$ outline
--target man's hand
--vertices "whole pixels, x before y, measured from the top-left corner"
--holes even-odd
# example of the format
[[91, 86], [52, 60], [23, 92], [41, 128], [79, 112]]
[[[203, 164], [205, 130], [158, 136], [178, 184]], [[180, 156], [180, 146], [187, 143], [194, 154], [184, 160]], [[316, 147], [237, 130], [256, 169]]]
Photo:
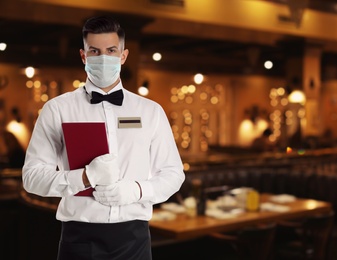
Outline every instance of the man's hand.
[[137, 182], [125, 179], [123, 179], [111, 185], [107, 186], [96, 186], [96, 190], [93, 193], [95, 200], [106, 206], [119, 206], [124, 205], [131, 204], [138, 201], [141, 197], [141, 187]]
[[119, 170], [117, 157], [111, 154], [104, 154], [106, 155], [99, 156], [92, 160], [89, 165], [86, 165], [85, 169], [85, 173], [90, 183], [91, 187], [96, 187], [96, 185], [109, 185], [115, 183], [119, 178]]

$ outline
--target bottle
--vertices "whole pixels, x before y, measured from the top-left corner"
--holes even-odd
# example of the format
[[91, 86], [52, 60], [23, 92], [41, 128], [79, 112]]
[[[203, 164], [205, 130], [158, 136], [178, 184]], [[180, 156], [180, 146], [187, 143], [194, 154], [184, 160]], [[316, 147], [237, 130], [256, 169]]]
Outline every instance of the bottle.
[[199, 215], [203, 215], [205, 214], [206, 202], [206, 195], [204, 191], [203, 190], [202, 183], [201, 179], [193, 179], [192, 182], [192, 196], [195, 198], [196, 202], [196, 214]]
[[259, 209], [260, 200], [260, 196], [258, 191], [254, 189], [250, 189], [247, 191], [246, 204], [246, 210], [249, 211], [258, 211]]

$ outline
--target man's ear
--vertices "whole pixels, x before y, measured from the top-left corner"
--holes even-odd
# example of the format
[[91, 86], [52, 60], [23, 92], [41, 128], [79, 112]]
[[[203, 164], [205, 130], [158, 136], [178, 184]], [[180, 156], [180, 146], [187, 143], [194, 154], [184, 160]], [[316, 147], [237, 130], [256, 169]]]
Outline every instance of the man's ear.
[[121, 55], [121, 64], [123, 65], [125, 62], [129, 53], [129, 50], [128, 49], [124, 49]]
[[83, 49], [80, 49], [80, 53], [81, 59], [84, 65], [85, 63], [86, 65], [86, 58], [85, 53]]

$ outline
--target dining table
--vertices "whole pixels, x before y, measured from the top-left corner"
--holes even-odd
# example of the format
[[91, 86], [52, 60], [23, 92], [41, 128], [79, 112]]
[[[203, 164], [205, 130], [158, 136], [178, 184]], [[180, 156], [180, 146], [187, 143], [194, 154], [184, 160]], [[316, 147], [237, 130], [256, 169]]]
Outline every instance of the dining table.
[[[295, 198], [294, 200], [286, 202], [273, 202], [273, 205], [279, 205], [287, 210], [267, 210], [262, 207], [255, 211], [244, 211], [241, 213], [231, 217], [225, 218], [218, 218], [207, 215], [202, 215], [190, 216], [185, 212], [177, 213], [173, 213], [174, 218], [160, 220], [153, 218], [150, 222], [150, 226], [151, 232], [170, 239], [179, 240], [183, 240], [194, 239], [211, 234], [215, 232], [226, 232], [238, 230], [243, 228], [261, 224], [276, 223], [287, 220], [304, 218], [321, 214], [327, 214], [333, 210], [332, 205], [328, 202], [305, 198]], [[271, 198], [275, 197], [275, 194], [260, 194], [260, 205], [271, 205]], [[166, 209], [159, 208], [154, 210], [154, 215], [167, 211]]]

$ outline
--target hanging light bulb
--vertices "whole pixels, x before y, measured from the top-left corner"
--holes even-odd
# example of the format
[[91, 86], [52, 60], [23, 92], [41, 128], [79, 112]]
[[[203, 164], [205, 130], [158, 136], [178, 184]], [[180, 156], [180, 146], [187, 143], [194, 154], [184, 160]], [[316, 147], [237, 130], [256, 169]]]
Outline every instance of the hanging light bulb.
[[155, 61], [160, 61], [162, 57], [163, 56], [159, 53], [157, 52], [153, 54], [152, 59]]
[[3, 42], [1, 42], [0, 45], [0, 51], [5, 51], [5, 50], [7, 46], [7, 44]]
[[267, 69], [271, 69], [273, 66], [273, 62], [269, 60], [267, 60], [266, 62], [265, 60], [264, 67]]
[[203, 82], [204, 78], [204, 76], [200, 73], [196, 73], [198, 74], [195, 74], [194, 78], [194, 82], [197, 84], [201, 84]]
[[35, 74], [35, 68], [30, 66], [25, 69], [25, 73], [28, 78], [32, 78]]
[[147, 96], [149, 94], [149, 90], [148, 87], [149, 83], [148, 81], [144, 81], [142, 85], [138, 88], [138, 93], [143, 96]]

